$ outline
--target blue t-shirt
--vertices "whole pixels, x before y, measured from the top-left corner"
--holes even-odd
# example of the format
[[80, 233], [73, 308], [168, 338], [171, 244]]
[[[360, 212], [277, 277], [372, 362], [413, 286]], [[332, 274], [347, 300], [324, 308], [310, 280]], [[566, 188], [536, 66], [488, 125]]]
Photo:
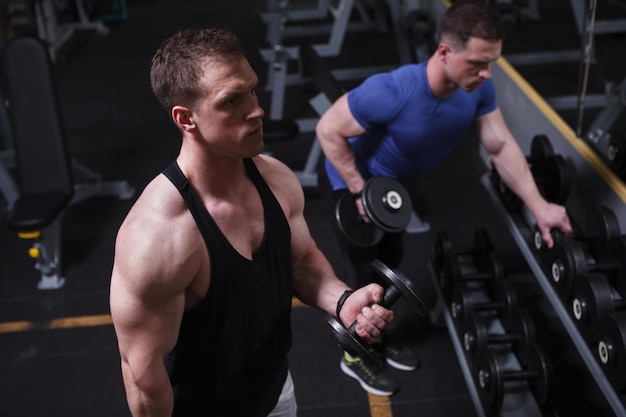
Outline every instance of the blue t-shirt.
[[[402, 180], [422, 173], [432, 168], [450, 153], [456, 143], [466, 134], [474, 119], [497, 109], [495, 90], [492, 80], [485, 80], [481, 86], [471, 93], [458, 88], [453, 95], [444, 99], [434, 97], [427, 80], [426, 63], [404, 65], [390, 72], [373, 75], [348, 93], [348, 105], [353, 116], [367, 132], [360, 136], [349, 139], [360, 172], [364, 179], [380, 175]], [[326, 168], [334, 190], [346, 188], [345, 182], [327, 159]]]

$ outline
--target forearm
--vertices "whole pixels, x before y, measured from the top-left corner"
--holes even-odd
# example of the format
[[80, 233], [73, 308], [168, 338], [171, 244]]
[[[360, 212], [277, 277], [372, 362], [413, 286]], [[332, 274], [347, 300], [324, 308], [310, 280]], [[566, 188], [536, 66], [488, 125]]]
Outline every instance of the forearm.
[[306, 304], [316, 307], [334, 316], [337, 302], [342, 293], [349, 288], [344, 282], [337, 278], [330, 264], [316, 246], [303, 258], [295, 265], [293, 270], [294, 284], [294, 290], [297, 297]]
[[535, 214], [545, 209], [547, 202], [539, 191], [525, 157], [516, 145], [507, 144], [500, 153], [492, 158], [494, 165], [500, 176], [509, 189], [515, 193], [524, 203], [531, 213]]
[[171, 417], [173, 409], [173, 391], [165, 367], [159, 367], [143, 377], [139, 380], [134, 379], [130, 366], [127, 362], [122, 361], [122, 372], [128, 405], [133, 417]]
[[364, 181], [358, 169], [353, 151], [348, 139], [359, 135], [365, 132], [352, 117], [347, 107], [345, 95], [337, 101], [330, 110], [322, 116], [316, 127], [316, 136], [321, 147], [325, 155], [344, 180], [347, 185], [349, 190], [354, 193], [361, 191], [364, 185]]
[[322, 147], [324, 154], [343, 179], [351, 193], [358, 193], [363, 189], [365, 182], [361, 174], [357, 168], [356, 161], [351, 147], [348, 142], [338, 143], [335, 141], [327, 142]]

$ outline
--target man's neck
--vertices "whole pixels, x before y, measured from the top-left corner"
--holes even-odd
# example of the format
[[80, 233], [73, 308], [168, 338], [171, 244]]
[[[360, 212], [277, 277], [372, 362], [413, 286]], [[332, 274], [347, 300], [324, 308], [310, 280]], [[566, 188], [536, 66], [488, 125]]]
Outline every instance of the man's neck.
[[441, 62], [438, 59], [436, 54], [429, 58], [426, 67], [427, 80], [432, 93], [437, 99], [444, 99], [450, 97], [459, 88], [455, 84], [448, 81], [443, 70]]

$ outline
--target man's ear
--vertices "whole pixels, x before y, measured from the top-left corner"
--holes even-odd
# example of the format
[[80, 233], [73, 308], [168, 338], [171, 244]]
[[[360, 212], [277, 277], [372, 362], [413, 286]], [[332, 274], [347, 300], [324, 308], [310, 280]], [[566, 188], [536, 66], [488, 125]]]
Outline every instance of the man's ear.
[[438, 46], [436, 52], [441, 62], [445, 63], [447, 60], [448, 56], [451, 52], [451, 48], [450, 48], [449, 44], [442, 42], [438, 44]]
[[196, 128], [195, 123], [193, 119], [192, 113], [187, 107], [181, 106], [174, 106], [171, 111], [171, 115], [174, 122], [181, 130], [186, 131], [190, 131]]

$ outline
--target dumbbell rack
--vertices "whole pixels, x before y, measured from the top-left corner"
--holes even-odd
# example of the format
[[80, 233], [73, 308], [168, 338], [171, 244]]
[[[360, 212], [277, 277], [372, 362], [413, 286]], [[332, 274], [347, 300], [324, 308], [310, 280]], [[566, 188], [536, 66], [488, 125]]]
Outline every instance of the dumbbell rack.
[[530, 223], [531, 215], [524, 206], [521, 210], [520, 219], [516, 219], [503, 205], [491, 181], [488, 172], [481, 177], [482, 183], [492, 198], [497, 208], [501, 213], [506, 222], [510, 232], [541, 288], [545, 296], [551, 304], [560, 321], [570, 337], [573, 344], [606, 401], [616, 416], [626, 417], [626, 409], [623, 401], [611, 385], [591, 351], [550, 282], [534, 254], [522, 232], [524, 225], [519, 223], [525, 222], [527, 227]]
[[[486, 417], [490, 415], [484, 409], [476, 382], [474, 373], [468, 360], [464, 349], [457, 333], [455, 324], [450, 311], [445, 302], [445, 297], [437, 280], [437, 274], [431, 262], [428, 262], [429, 274], [433, 280], [435, 290], [438, 302], [431, 314], [431, 321], [437, 322], [442, 315], [448, 331], [473, 403], [477, 417]], [[500, 416], [505, 417], [513, 417], [517, 416], [532, 417], [540, 417], [543, 415], [531, 392], [522, 390], [518, 392], [507, 394], [508, 400], [507, 402], [516, 405], [510, 409], [505, 409], [501, 411]], [[503, 365], [507, 368], [520, 368], [514, 354], [510, 354], [503, 357]], [[491, 330], [501, 331], [502, 327], [497, 319], [491, 325]]]

